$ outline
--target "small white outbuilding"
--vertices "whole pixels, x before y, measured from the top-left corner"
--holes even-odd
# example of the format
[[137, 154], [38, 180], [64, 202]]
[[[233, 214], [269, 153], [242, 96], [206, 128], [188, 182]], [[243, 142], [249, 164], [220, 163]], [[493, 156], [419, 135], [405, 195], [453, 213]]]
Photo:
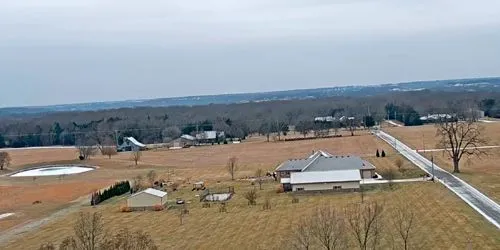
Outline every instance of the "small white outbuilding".
[[141, 191], [130, 196], [127, 201], [127, 206], [132, 209], [145, 209], [152, 208], [156, 206], [164, 206], [167, 201], [167, 193], [162, 191], [151, 188]]

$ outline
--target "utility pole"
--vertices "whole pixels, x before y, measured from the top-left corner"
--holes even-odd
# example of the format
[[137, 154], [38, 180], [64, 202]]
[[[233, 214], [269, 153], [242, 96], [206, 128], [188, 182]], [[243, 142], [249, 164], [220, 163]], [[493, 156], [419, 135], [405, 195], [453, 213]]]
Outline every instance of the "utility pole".
[[116, 144], [117, 148], [119, 144], [118, 139], [118, 130], [114, 130]]
[[433, 155], [431, 156], [431, 160], [432, 174], [432, 179], [433, 183], [435, 181], [434, 178], [435, 180], [434, 175], [434, 168], [433, 159]]

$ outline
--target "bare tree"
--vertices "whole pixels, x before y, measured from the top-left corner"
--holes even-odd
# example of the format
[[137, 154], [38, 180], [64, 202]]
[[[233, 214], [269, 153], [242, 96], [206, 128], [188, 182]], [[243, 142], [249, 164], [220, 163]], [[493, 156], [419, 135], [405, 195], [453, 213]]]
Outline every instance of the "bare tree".
[[257, 180], [259, 184], [259, 189], [262, 190], [262, 186], [263, 180], [262, 178], [264, 174], [264, 171], [263, 170], [259, 168], [258, 170], [257, 168], [256, 174], [255, 174], [257, 178]]
[[92, 156], [96, 155], [98, 148], [94, 146], [82, 145], [78, 145], [77, 148], [79, 155], [82, 159], [88, 159]]
[[258, 196], [256, 191], [257, 190], [253, 189], [251, 190], [250, 190], [245, 193], [244, 194], [244, 198], [247, 199], [248, 203], [248, 205], [256, 205], [256, 201]]
[[335, 249], [345, 249], [347, 243], [345, 235], [345, 222], [343, 216], [334, 209], [330, 207], [324, 207], [318, 209], [312, 217], [311, 220], [311, 229], [314, 237], [324, 248], [328, 250]]
[[150, 185], [153, 185], [157, 176], [156, 172], [153, 170], [152, 170], [148, 172], [147, 177], [149, 181]]
[[289, 241], [292, 247], [298, 250], [308, 250], [312, 247], [314, 238], [312, 232], [310, 223], [308, 219], [303, 218], [299, 222], [293, 229], [291, 233]]
[[437, 136], [441, 139], [438, 143], [438, 147], [444, 148], [452, 160], [453, 162], [453, 173], [460, 173], [459, 163], [463, 155], [474, 156], [480, 156], [481, 154], [485, 154], [485, 151], [476, 147], [486, 143], [486, 140], [483, 138], [482, 133], [483, 128], [479, 125], [470, 120], [464, 121], [460, 121], [457, 119], [449, 119], [443, 118], [436, 124], [437, 128]]
[[353, 204], [345, 208], [345, 216], [346, 214], [348, 228], [354, 237], [360, 249], [365, 250], [371, 246], [372, 248], [376, 248], [380, 235], [381, 226], [382, 220], [383, 206], [376, 202], [372, 202], [374, 203]]
[[76, 240], [75, 241], [74, 237], [68, 236], [70, 237], [67, 237], [61, 242], [59, 246], [59, 250], [77, 250], [78, 248], [78, 246]]
[[238, 158], [236, 157], [232, 157], [228, 159], [227, 165], [226, 167], [228, 172], [231, 176], [231, 180], [234, 180], [235, 173], [238, 171], [238, 164], [237, 166]]
[[100, 243], [101, 245], [104, 235], [104, 223], [102, 219], [102, 215], [98, 212], [90, 213], [85, 213], [81, 212], [74, 226], [75, 235], [79, 244], [83, 250], [94, 250], [99, 249]]
[[4, 151], [0, 152], [0, 170], [3, 170], [4, 168], [9, 166], [11, 162], [11, 158], [8, 152], [2, 152]]
[[380, 173], [384, 179], [388, 181], [388, 184], [391, 189], [392, 189], [394, 183], [393, 180], [394, 180], [396, 176], [396, 172], [394, 168], [390, 167], [388, 167], [388, 168], [381, 171]]
[[136, 192], [143, 189], [143, 176], [139, 175], [135, 177], [134, 178], [134, 191]]
[[182, 132], [177, 126], [173, 126], [165, 128], [162, 132], [163, 140], [165, 142], [167, 142], [177, 138], [181, 136]]
[[44, 243], [46, 244], [42, 244], [38, 249], [39, 250], [56, 250], [55, 246], [51, 243]]
[[412, 206], [405, 205], [405, 203], [401, 202], [395, 209], [395, 213], [391, 215], [392, 223], [398, 235], [401, 239], [403, 243], [404, 249], [406, 250], [410, 249], [411, 237], [415, 228], [416, 221], [414, 210]]
[[112, 146], [105, 146], [101, 148], [101, 151], [102, 155], [108, 156], [110, 160], [113, 155], [117, 155], [118, 154], [117, 151], [116, 147]]
[[138, 165], [138, 161], [139, 161], [142, 155], [142, 152], [139, 150], [135, 150], [131, 152], [131, 160], [135, 162], [135, 165]]

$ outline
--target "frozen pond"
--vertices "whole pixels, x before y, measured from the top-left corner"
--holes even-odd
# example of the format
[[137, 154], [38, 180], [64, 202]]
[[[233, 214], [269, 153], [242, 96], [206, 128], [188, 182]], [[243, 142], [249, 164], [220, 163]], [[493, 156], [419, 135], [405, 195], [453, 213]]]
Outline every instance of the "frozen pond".
[[11, 175], [11, 177], [25, 177], [46, 176], [53, 176], [68, 175], [81, 173], [89, 171], [96, 169], [93, 167], [78, 165], [52, 165], [50, 166], [43, 166], [36, 168], [21, 171]]
[[3, 213], [5, 214], [0, 214], [0, 219], [3, 219], [11, 216], [15, 214], [13, 213]]
[[208, 201], [224, 201], [228, 200], [231, 196], [231, 194], [229, 193], [223, 193], [219, 194], [210, 194], [205, 197], [205, 200]]

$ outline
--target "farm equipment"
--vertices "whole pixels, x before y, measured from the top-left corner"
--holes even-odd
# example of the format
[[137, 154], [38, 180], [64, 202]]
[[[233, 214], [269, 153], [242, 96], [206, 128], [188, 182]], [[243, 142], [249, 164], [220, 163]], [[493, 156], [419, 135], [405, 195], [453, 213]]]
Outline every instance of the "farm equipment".
[[205, 190], [206, 188], [204, 184], [204, 182], [197, 182], [193, 184], [193, 188], [192, 191], [194, 191]]

